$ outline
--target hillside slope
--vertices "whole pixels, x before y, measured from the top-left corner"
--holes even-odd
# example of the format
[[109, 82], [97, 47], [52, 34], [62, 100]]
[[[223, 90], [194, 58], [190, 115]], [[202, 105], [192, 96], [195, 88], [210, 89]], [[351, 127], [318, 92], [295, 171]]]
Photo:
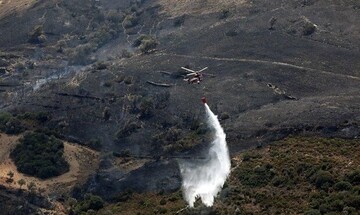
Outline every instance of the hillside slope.
[[[215, 1], [210, 0], [182, 1], [144, 0], [140, 1], [120, 0], [88, 1], [50, 0], [37, 2], [14, 13], [5, 13], [9, 1], [0, 3], [0, 30], [5, 33], [0, 38], [0, 106], [2, 112], [10, 112], [15, 120], [25, 113], [46, 113], [46, 119], [34, 124], [20, 121], [20, 130], [47, 129], [60, 138], [95, 148], [102, 152], [100, 169], [82, 189], [112, 200], [127, 189], [142, 192], [172, 192], [179, 190], [181, 179], [175, 158], [198, 158], [208, 145], [209, 132], [204, 123], [204, 112], [199, 98], [206, 96], [211, 107], [220, 118], [226, 132], [230, 151], [233, 156], [246, 149], [263, 146], [291, 135], [337, 137], [356, 139], [360, 134], [360, 49], [359, 2], [350, 0], [330, 1], [321, 0], [303, 1]], [[191, 85], [183, 81], [182, 65], [196, 70], [209, 66], [200, 85]], [[148, 82], [164, 84], [169, 87], [154, 86]], [[4, 123], [3, 128], [7, 130], [10, 124]]]

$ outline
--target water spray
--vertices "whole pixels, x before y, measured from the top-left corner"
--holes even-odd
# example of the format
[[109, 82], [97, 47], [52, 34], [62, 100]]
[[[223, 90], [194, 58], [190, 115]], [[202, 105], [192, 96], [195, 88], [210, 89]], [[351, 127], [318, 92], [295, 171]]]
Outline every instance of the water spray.
[[184, 197], [190, 207], [194, 207], [194, 204], [197, 198], [200, 198], [203, 203], [209, 207], [213, 205], [216, 196], [222, 188], [230, 172], [230, 168], [231, 166], [229, 153], [226, 141], [226, 135], [216, 115], [211, 110], [207, 104], [205, 96], [202, 101], [206, 110], [207, 123], [213, 134], [213, 138], [211, 145], [204, 161], [179, 161], [180, 170], [182, 177], [182, 188]]

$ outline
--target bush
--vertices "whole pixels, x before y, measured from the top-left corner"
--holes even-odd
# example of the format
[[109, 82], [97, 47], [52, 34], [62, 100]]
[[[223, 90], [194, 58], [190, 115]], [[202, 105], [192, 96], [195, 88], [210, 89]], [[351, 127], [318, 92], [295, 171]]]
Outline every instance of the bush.
[[347, 206], [353, 207], [357, 209], [358, 211], [360, 208], [360, 196], [358, 195], [352, 195], [350, 196], [344, 200]]
[[41, 133], [35, 132], [25, 134], [23, 138], [20, 139], [20, 142], [10, 154], [10, 156], [14, 161], [17, 167], [18, 171], [29, 175], [38, 177], [44, 179], [60, 175], [68, 171], [69, 169], [69, 165], [63, 157], [64, 150], [64, 146], [62, 142], [54, 137]]
[[150, 99], [147, 99], [143, 100], [140, 104], [139, 110], [140, 112], [140, 117], [143, 118], [148, 118], [152, 116], [153, 115], [154, 107], [153, 101]]
[[339, 191], [350, 190], [352, 189], [352, 185], [348, 182], [342, 181], [339, 182], [334, 185], [335, 190]]
[[99, 48], [105, 44], [112, 39], [114, 39], [118, 34], [117, 30], [110, 27], [111, 26], [106, 25], [100, 28], [92, 34], [91, 35], [90, 39], [91, 43], [95, 48]]
[[158, 44], [158, 42], [154, 39], [148, 39], [150, 40], [146, 40], [142, 41], [142, 43], [140, 47], [140, 49], [143, 53], [147, 53], [152, 50], [156, 48]]
[[12, 114], [11, 114], [7, 112], [0, 112], [0, 130], [3, 130], [4, 132], [6, 125], [6, 123], [12, 118]]
[[100, 150], [102, 148], [102, 144], [100, 140], [98, 139], [91, 139], [86, 145], [90, 148], [97, 150]]
[[149, 35], [146, 35], [142, 34], [133, 42], [132, 46], [137, 47], [144, 53], [148, 53], [150, 50], [155, 49], [158, 44], [158, 41], [153, 37]]
[[315, 209], [309, 209], [311, 210], [307, 210], [304, 214], [305, 215], [321, 215], [320, 211]]
[[132, 76], [128, 76], [124, 78], [124, 83], [127, 85], [129, 85], [133, 83], [133, 77]]
[[35, 117], [37, 121], [40, 121], [38, 122], [43, 123], [49, 120], [49, 116], [48, 113], [42, 112], [38, 112], [40, 113], [37, 113]]
[[106, 19], [110, 21], [110, 22], [117, 23], [118, 23], [124, 20], [123, 14], [122, 14], [119, 12], [115, 10], [110, 10], [106, 15]]
[[139, 47], [142, 43], [144, 40], [149, 40], [153, 38], [149, 35], [142, 34], [133, 42], [132, 46], [135, 47]]
[[82, 214], [82, 212], [86, 212], [90, 210], [94, 210], [96, 211], [104, 207], [104, 203], [105, 203], [101, 197], [94, 195], [90, 194], [86, 194], [84, 198], [84, 200], [80, 201], [75, 207], [75, 213], [78, 214]]
[[222, 9], [221, 13], [220, 11], [219, 19], [225, 19], [229, 17], [230, 13], [231, 12], [227, 9]]
[[130, 136], [133, 133], [139, 128], [139, 125], [135, 122], [130, 122], [126, 123], [117, 133], [116, 136], [118, 139]]
[[334, 182], [333, 176], [332, 176], [330, 172], [326, 171], [320, 170], [312, 176], [311, 180], [316, 187], [318, 188], [325, 189], [331, 186]]
[[11, 118], [12, 119], [8, 119], [10, 120], [6, 122], [5, 127], [4, 129], [5, 133], [10, 134], [18, 134], [24, 131], [25, 129], [24, 125], [23, 124], [19, 119], [15, 118]]
[[132, 53], [129, 51], [125, 49], [123, 51], [122, 49], [121, 57], [124, 58], [128, 58], [132, 57]]
[[43, 27], [41, 26], [35, 26], [32, 32], [30, 33], [28, 42], [30, 43], [37, 44], [44, 43], [46, 40], [46, 36], [44, 34]]
[[315, 32], [316, 28], [316, 26], [312, 23], [308, 21], [306, 22], [305, 23], [303, 27], [303, 35], [310, 35]]
[[80, 45], [75, 48], [70, 55], [70, 60], [71, 64], [76, 64], [85, 65], [91, 62], [91, 60], [89, 56], [92, 53], [93, 49], [92, 45], [90, 44], [82, 44], [84, 45]]
[[12, 118], [12, 114], [11, 114], [8, 112], [0, 112], [0, 124], [4, 124], [9, 120]]
[[136, 26], [138, 23], [138, 18], [134, 16], [130, 15], [127, 15], [124, 19], [122, 23], [123, 27], [126, 28], [130, 28]]
[[245, 169], [245, 168], [239, 170], [237, 174], [242, 184], [245, 185], [252, 187], [261, 187], [267, 185], [268, 183], [275, 175], [273, 171], [271, 171], [271, 166], [269, 165], [262, 165], [264, 166], [259, 166], [254, 168], [254, 169], [249, 168]]
[[360, 185], [360, 170], [356, 170], [352, 172], [347, 176], [347, 180], [349, 180], [349, 182], [353, 185]]
[[160, 201], [160, 205], [164, 205], [168, 202], [164, 199], [161, 199]]
[[229, 114], [226, 112], [225, 112], [221, 114], [220, 117], [221, 120], [225, 120], [230, 118]]

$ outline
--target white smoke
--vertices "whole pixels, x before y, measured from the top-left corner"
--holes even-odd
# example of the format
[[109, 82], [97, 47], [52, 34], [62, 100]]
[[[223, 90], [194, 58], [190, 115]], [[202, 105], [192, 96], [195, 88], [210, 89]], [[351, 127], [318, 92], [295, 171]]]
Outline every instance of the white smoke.
[[225, 182], [230, 172], [231, 163], [226, 141], [226, 135], [218, 120], [217, 116], [211, 111], [207, 104], [205, 104], [208, 126], [214, 131], [214, 138], [204, 161], [202, 162], [198, 162], [180, 161], [179, 164], [182, 177], [182, 187], [185, 200], [187, 201], [190, 207], [193, 207], [197, 198], [201, 198], [201, 200], [205, 205], [209, 207], [213, 205], [214, 199], [221, 189]]

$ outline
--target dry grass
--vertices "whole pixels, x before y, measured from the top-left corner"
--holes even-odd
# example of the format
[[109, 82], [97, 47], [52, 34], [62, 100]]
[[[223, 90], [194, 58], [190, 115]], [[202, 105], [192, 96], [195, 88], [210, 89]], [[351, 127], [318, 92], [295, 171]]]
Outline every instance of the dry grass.
[[185, 14], [194, 14], [192, 15], [201, 14], [206, 14], [220, 11], [224, 9], [233, 9], [237, 7], [241, 7], [247, 5], [247, 0], [180, 0], [159, 0], [159, 3], [164, 7], [163, 11], [169, 15], [173, 17], [179, 16]]
[[[64, 144], [64, 155], [66, 160], [70, 165], [70, 170], [66, 173], [57, 177], [55, 177], [43, 180], [30, 176], [18, 172], [15, 165], [9, 156], [11, 150], [17, 143], [20, 136], [10, 136], [1, 133], [0, 138], [0, 162], [1, 160], [0, 169], [0, 184], [13, 188], [20, 188], [19, 184], [16, 182], [23, 178], [27, 183], [34, 182], [37, 188], [44, 189], [45, 193], [58, 192], [56, 193], [62, 192], [67, 193], [76, 183], [84, 183], [87, 179], [89, 174], [94, 173], [97, 169], [99, 160], [97, 152], [82, 146], [66, 142]], [[7, 173], [10, 171], [14, 173], [14, 181], [12, 184], [6, 183]], [[26, 185], [21, 189], [27, 189]]]
[[17, 14], [30, 7], [38, 1], [32, 0], [0, 0], [0, 19], [11, 14]]

